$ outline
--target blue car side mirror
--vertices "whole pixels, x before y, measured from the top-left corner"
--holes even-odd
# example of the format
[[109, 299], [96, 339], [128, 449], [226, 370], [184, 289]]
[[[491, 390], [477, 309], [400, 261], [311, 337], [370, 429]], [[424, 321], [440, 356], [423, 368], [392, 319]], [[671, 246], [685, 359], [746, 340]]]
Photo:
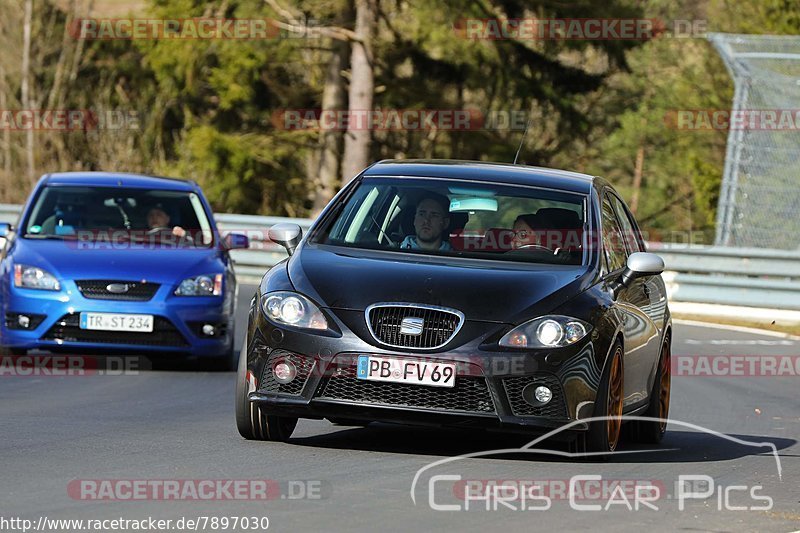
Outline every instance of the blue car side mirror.
[[230, 250], [237, 249], [245, 249], [249, 248], [249, 239], [246, 235], [234, 233], [230, 233], [225, 236], [224, 240], [224, 244], [226, 248]]
[[0, 238], [6, 238], [8, 235], [13, 229], [13, 227], [8, 223], [0, 223]]

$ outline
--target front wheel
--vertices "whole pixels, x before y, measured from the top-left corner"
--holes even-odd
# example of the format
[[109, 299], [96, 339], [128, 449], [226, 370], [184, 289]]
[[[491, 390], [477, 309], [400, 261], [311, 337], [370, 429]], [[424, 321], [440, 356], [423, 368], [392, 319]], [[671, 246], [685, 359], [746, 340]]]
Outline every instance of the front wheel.
[[250, 378], [247, 371], [246, 341], [239, 356], [236, 388], [235, 409], [237, 429], [242, 437], [249, 440], [288, 441], [296, 426], [298, 421], [297, 417], [285, 417], [266, 413], [256, 404], [249, 400], [250, 382], [255, 378]]
[[643, 416], [654, 420], [638, 420], [630, 423], [630, 435], [635, 442], [647, 444], [659, 444], [666, 432], [669, 412], [671, 385], [671, 342], [668, 337], [663, 344], [653, 385], [650, 395], [650, 402], [647, 410]]
[[588, 452], [610, 453], [615, 451], [619, 443], [621, 434], [624, 387], [623, 356], [624, 354], [622, 345], [618, 340], [612, 350], [612, 354], [606, 365], [606, 369], [601, 380], [595, 403], [594, 417], [603, 417], [590, 423], [588, 432], [582, 437], [585, 441], [581, 447]]
[[214, 372], [217, 371], [224, 372], [237, 370], [238, 364], [237, 353], [234, 347], [234, 341], [232, 340], [229, 348], [221, 355], [206, 359], [200, 363], [203, 369]]

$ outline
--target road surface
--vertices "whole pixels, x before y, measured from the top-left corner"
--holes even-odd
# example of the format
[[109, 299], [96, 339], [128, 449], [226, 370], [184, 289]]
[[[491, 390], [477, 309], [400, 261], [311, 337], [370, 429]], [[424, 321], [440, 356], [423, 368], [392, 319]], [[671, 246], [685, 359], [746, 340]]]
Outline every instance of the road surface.
[[[177, 368], [120, 375], [0, 377], [0, 503], [0, 517], [26, 519], [39, 527], [41, 519], [169, 519], [174, 521], [209, 517], [197, 530], [213, 531], [211, 517], [228, 517], [227, 528], [232, 531], [233, 517], [268, 517], [270, 531], [323, 531], [540, 530], [627, 530], [800, 531], [800, 378], [796, 375], [740, 377], [675, 376], [670, 417], [748, 441], [774, 443], [775, 450], [738, 443], [695, 428], [672, 425], [659, 451], [616, 456], [608, 462], [588, 462], [544, 454], [497, 455], [456, 461], [423, 471], [415, 488], [416, 505], [410, 495], [416, 472], [430, 463], [458, 454], [519, 447], [531, 440], [523, 436], [374, 424], [364, 428], [333, 425], [327, 421], [301, 420], [290, 444], [243, 441], [235, 430], [233, 410], [234, 373], [198, 372]], [[675, 324], [674, 357], [701, 355], [797, 356], [800, 345], [796, 340], [717, 328]], [[124, 487], [187, 479], [196, 489], [203, 480], [255, 480], [269, 480], [266, 500], [234, 500], [222, 489], [217, 500], [152, 500], [157, 488], [123, 501], [96, 500], [111, 486], [115, 497], [125, 497]], [[679, 496], [675, 483], [682, 476], [710, 476], [714, 487], [697, 483], [695, 490], [714, 494], [704, 499]], [[630, 488], [612, 498], [613, 487], [631, 482], [660, 490], [657, 498], [635, 508]], [[459, 476], [485, 498], [470, 499], [468, 511], [458, 483], [435, 475]], [[537, 480], [549, 499], [512, 497], [531, 480]], [[247, 303], [255, 287], [245, 285], [240, 293], [239, 324], [244, 324]], [[492, 496], [488, 480], [511, 480], [505, 489]], [[582, 475], [601, 475], [599, 485], [573, 477]], [[430, 505], [452, 504], [461, 510], [433, 510]], [[258, 487], [245, 483], [250, 497], [259, 497]], [[0, 530], [13, 531], [21, 522], [1, 524]], [[600, 505], [601, 510], [578, 510], [579, 505]], [[73, 524], [60, 530], [77, 530], [81, 525]], [[575, 491], [564, 491], [573, 478]]]

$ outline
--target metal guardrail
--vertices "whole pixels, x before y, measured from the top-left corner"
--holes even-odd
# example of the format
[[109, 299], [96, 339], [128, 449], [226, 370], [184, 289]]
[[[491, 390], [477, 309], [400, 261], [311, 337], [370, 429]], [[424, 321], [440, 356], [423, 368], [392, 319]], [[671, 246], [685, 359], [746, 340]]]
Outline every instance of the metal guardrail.
[[[650, 250], [662, 256], [667, 267], [664, 277], [672, 301], [709, 303], [780, 309], [800, 310], [800, 252], [749, 248], [737, 248], [657, 243], [650, 243]], [[267, 231], [270, 226], [283, 222], [297, 223], [306, 233], [313, 220], [278, 217], [231, 214], [214, 214], [217, 224], [223, 233], [234, 231], [248, 235], [251, 245], [249, 250], [236, 250], [231, 253], [237, 274], [243, 281], [257, 282], [269, 268], [288, 256], [285, 250], [268, 239]], [[16, 223], [21, 209], [19, 205], [0, 204], [0, 222]]]
[[800, 253], [791, 251], [756, 248], [744, 248], [651, 243], [650, 250], [660, 255], [664, 259], [667, 270], [663, 275], [671, 300], [685, 302], [708, 303], [800, 311]]

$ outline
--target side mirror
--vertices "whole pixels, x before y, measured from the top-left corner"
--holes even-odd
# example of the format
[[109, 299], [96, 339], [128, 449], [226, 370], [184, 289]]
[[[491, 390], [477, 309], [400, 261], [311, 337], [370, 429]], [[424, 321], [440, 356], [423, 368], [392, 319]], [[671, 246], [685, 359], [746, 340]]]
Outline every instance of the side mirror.
[[8, 234], [12, 232], [13, 228], [11, 224], [7, 223], [0, 223], [0, 238], [7, 238]]
[[659, 256], [655, 254], [646, 252], [635, 252], [630, 255], [627, 260], [626, 267], [622, 273], [619, 282], [623, 286], [627, 286], [634, 280], [641, 277], [661, 274], [665, 267], [663, 259]]
[[268, 236], [270, 240], [285, 247], [289, 255], [292, 255], [302, 239], [302, 230], [299, 225], [290, 223], [281, 223], [273, 226], [269, 229]]
[[245, 249], [249, 248], [249, 239], [246, 235], [234, 233], [228, 233], [223, 240], [224, 245], [228, 250], [241, 249]]

